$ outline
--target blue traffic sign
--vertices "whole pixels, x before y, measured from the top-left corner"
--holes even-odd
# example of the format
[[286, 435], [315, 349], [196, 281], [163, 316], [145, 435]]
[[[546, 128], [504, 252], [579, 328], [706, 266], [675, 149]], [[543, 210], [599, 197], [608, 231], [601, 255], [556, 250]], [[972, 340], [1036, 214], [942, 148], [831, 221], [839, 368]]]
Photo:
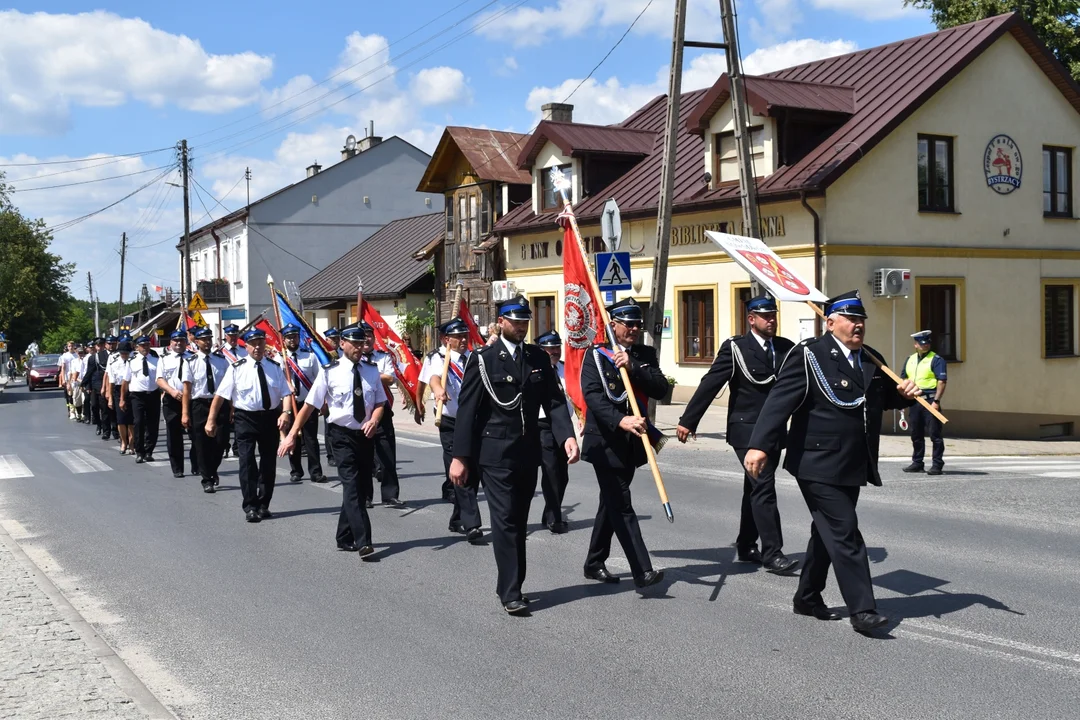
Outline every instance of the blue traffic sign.
[[596, 265], [599, 290], [606, 291], [628, 290], [632, 289], [630, 256], [629, 252], [614, 252], [612, 253], [597, 253]]

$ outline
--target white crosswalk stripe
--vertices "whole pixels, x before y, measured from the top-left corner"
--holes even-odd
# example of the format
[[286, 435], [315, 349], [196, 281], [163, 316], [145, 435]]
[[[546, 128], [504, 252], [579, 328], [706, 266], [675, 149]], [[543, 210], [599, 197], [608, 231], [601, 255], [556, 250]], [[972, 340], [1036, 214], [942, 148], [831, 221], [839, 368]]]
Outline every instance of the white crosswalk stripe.
[[95, 457], [85, 450], [72, 450], [54, 451], [50, 453], [73, 473], [78, 474], [97, 472], [105, 472], [113, 470], [110, 466]]
[[33, 477], [33, 474], [17, 455], [2, 455], [0, 458], [0, 479], [10, 479], [28, 477]]
[[[1024, 457], [1014, 456], [971, 457], [952, 458], [945, 456], [945, 472], [947, 476], [950, 471], [974, 471], [992, 474], [1002, 474], [1052, 478], [1080, 478], [1080, 458], [1069, 456], [1028, 456]], [[886, 458], [882, 462], [906, 464], [909, 460], [905, 458]]]

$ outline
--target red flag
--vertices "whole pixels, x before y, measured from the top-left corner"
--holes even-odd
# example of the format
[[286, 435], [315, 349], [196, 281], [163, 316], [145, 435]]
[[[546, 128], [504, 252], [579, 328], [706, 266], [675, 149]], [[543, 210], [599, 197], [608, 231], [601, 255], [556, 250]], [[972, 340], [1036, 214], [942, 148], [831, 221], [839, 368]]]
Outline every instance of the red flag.
[[461, 298], [458, 310], [458, 315], [465, 323], [468, 327], [469, 334], [468, 337], [469, 351], [484, 347], [485, 343], [475, 322], [465, 298]]
[[[275, 352], [279, 352], [283, 345], [277, 329], [265, 318], [258, 321], [252, 328], [263, 330], [266, 335], [266, 344], [267, 348]], [[242, 347], [247, 347], [242, 337], [238, 339], [238, 345]]]
[[374, 330], [374, 345], [376, 349], [390, 354], [395, 360], [395, 375], [399, 384], [408, 395], [407, 404], [413, 407], [417, 406], [421, 364], [407, 346], [403, 344], [399, 336], [385, 321], [371, 303], [363, 303], [362, 317]]
[[565, 214], [571, 212], [569, 205], [559, 217], [559, 223], [564, 227], [563, 253], [564, 267], [564, 329], [566, 334], [564, 352], [565, 390], [582, 418], [586, 408], [580, 381], [581, 366], [587, 351], [595, 344], [603, 343], [603, 331], [599, 301], [591, 292], [587, 267], [580, 250], [578, 242]]

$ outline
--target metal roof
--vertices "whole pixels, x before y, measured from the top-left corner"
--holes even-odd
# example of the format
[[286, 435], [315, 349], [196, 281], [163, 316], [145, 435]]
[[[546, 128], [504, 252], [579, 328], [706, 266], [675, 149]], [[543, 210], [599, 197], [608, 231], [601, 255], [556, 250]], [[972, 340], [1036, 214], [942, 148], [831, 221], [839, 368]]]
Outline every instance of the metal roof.
[[301, 297], [306, 301], [313, 300], [355, 297], [357, 290], [357, 276], [363, 280], [365, 297], [398, 297], [429, 272], [428, 263], [416, 260], [414, 254], [418, 248], [430, 242], [433, 237], [444, 232], [445, 219], [443, 213], [430, 213], [424, 215], [400, 219], [389, 223], [305, 282], [299, 288]]
[[[856, 111], [856, 94], [854, 88], [829, 84], [793, 81], [767, 77], [745, 76], [745, 84], [748, 105], [755, 115], [769, 117], [773, 108], [785, 108], [851, 115]], [[704, 132], [708, 127], [711, 119], [730, 97], [730, 79], [725, 73], [713, 86], [691, 114], [686, 124], [691, 131]]]
[[[1014, 12], [886, 45], [770, 73], [764, 78], [792, 83], [805, 83], [853, 89], [857, 101], [854, 113], [812, 151], [791, 166], [782, 166], [769, 176], [758, 180], [759, 199], [765, 201], [796, 197], [802, 192], [820, 193], [1005, 33], [1011, 33], [1072, 105], [1080, 112], [1080, 87], [1034, 33], [1033, 29]], [[682, 212], [737, 205], [740, 197], [737, 183], [710, 190], [703, 180], [704, 138], [687, 126], [701, 104], [717, 97], [716, 86], [708, 90], [685, 93], [682, 98], [676, 156], [674, 209]], [[617, 198], [623, 217], [644, 216], [657, 210], [663, 150], [658, 143], [650, 155], [613, 183], [575, 207], [579, 220], [597, 222], [607, 198]], [[506, 214], [495, 226], [499, 233], [549, 230], [555, 226], [555, 213], [535, 215], [529, 202]], [[659, 135], [665, 122], [666, 96], [657, 97], [622, 124]]]
[[573, 156], [591, 152], [617, 155], [644, 156], [653, 151], [656, 138], [654, 133], [624, 126], [603, 126], [558, 122], [545, 120], [540, 122], [519, 153], [516, 162], [518, 168], [529, 170], [545, 143], [551, 141], [564, 155]]
[[446, 172], [442, 166], [453, 146], [465, 157], [479, 180], [528, 185], [532, 182], [530, 172], [518, 169], [514, 163], [520, 148], [530, 136], [517, 133], [459, 126], [447, 126], [417, 188], [420, 192], [441, 192], [446, 189], [438, 181], [440, 172]]

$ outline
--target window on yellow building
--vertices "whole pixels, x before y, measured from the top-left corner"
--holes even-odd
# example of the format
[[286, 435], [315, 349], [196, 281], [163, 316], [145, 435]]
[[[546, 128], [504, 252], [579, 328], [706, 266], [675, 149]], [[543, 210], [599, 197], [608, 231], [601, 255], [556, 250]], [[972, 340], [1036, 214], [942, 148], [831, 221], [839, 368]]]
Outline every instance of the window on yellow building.
[[679, 292], [680, 306], [680, 329], [681, 361], [691, 363], [710, 363], [715, 355], [715, 323], [714, 290], [688, 290]]
[[556, 328], [555, 319], [555, 304], [556, 300], [555, 296], [547, 295], [549, 296], [538, 296], [531, 298], [531, 303], [533, 310], [532, 332], [534, 341], [542, 335]]
[[932, 330], [932, 349], [947, 361], [954, 362], [959, 361], [958, 342], [958, 321], [957, 288], [956, 284], [920, 284], [919, 289], [919, 299], [920, 317], [919, 330]]
[[1050, 217], [1072, 217], [1072, 183], [1071, 150], [1067, 148], [1053, 147], [1043, 147], [1043, 183], [1044, 215]]
[[926, 135], [918, 135], [918, 194], [920, 211], [954, 212], [953, 170], [953, 139], [949, 137]]
[[[733, 132], [718, 133], [714, 139], [715, 164], [714, 177], [718, 182], [739, 181], [738, 155], [737, 144]], [[755, 177], [764, 173], [765, 150], [764, 145], [764, 128], [760, 126], [751, 128], [750, 132], [751, 148], [751, 155], [754, 166], [754, 173]]]
[[1075, 286], [1071, 284], [1045, 284], [1044, 289], [1044, 357], [1067, 357], [1076, 355], [1075, 336], [1076, 323], [1075, 304]]

